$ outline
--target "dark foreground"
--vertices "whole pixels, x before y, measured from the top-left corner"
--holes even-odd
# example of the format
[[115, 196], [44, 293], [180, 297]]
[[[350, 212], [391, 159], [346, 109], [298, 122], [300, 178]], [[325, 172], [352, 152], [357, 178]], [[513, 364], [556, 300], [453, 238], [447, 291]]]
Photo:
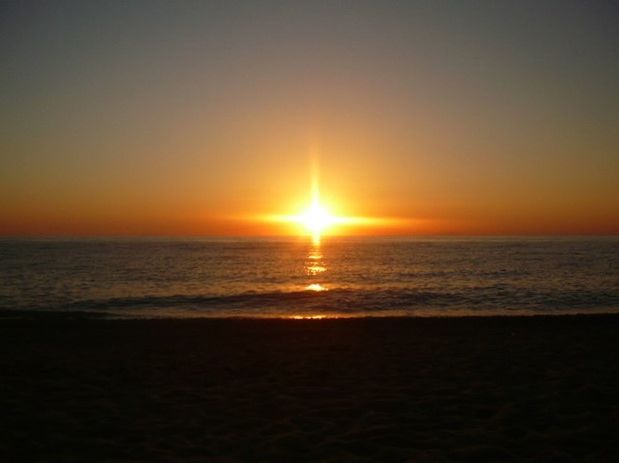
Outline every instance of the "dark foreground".
[[579, 462], [619, 461], [619, 316], [520, 318], [320, 320], [314, 321], [203, 320], [131, 321], [79, 320], [0, 320], [0, 461], [81, 462], [211, 462], [228, 461], [273, 462], [283, 461], [472, 462], [494, 461]]

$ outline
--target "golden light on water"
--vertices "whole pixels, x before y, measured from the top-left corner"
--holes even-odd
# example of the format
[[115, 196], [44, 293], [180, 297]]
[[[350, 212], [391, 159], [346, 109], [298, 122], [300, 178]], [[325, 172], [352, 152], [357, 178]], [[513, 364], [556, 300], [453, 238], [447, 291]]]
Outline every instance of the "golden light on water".
[[315, 292], [323, 292], [329, 290], [322, 281], [318, 280], [318, 278], [322, 279], [327, 271], [327, 266], [323, 258], [319, 237], [313, 236], [311, 249], [310, 249], [305, 262], [305, 274], [309, 277], [309, 281], [305, 288], [306, 291]]
[[292, 315], [287, 317], [285, 318], [287, 318], [295, 320], [320, 320], [330, 318], [340, 318], [340, 317], [332, 315], [333, 316], [321, 315]]
[[326, 271], [327, 270], [325, 266], [321, 265], [320, 263], [312, 262], [311, 264], [306, 267], [306, 271], [307, 275], [317, 275]]
[[327, 291], [327, 288], [321, 284], [319, 283], [314, 283], [306, 286], [306, 290], [311, 291], [318, 292]]

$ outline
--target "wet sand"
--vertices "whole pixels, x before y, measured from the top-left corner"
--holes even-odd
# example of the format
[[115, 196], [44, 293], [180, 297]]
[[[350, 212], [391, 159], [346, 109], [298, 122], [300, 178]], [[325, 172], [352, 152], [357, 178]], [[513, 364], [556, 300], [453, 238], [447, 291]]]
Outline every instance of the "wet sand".
[[83, 319], [0, 320], [0, 460], [38, 462], [222, 462], [359, 461], [394, 462], [584, 462], [619, 461], [619, 316], [567, 316], [563, 317], [437, 319], [297, 320], [186, 320], [130, 321]]

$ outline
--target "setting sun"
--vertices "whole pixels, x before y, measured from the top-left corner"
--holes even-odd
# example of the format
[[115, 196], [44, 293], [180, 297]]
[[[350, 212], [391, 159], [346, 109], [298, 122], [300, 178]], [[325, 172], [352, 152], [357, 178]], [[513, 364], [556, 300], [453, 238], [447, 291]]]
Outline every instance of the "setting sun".
[[318, 201], [314, 201], [308, 210], [303, 214], [299, 218], [308, 231], [314, 234], [320, 234], [334, 223], [335, 219], [326, 208], [320, 205]]
[[318, 187], [314, 185], [312, 196], [312, 201], [310, 206], [304, 211], [298, 215], [290, 217], [291, 221], [296, 222], [304, 228], [304, 231], [310, 234], [314, 242], [319, 242], [322, 235], [337, 223], [341, 223], [346, 221], [346, 219], [332, 215], [328, 208], [321, 204]]
[[328, 205], [322, 201], [318, 178], [318, 173], [314, 163], [312, 174], [310, 202], [296, 206], [297, 213], [282, 215], [269, 215], [251, 216], [249, 220], [254, 220], [284, 224], [289, 224], [291, 227], [284, 231], [288, 234], [299, 234], [309, 236], [316, 243], [320, 242], [321, 236], [328, 235], [357, 234], [359, 227], [388, 226], [395, 227], [402, 221], [395, 218], [388, 218], [353, 216], [342, 215], [338, 214], [342, 209], [343, 202], [339, 200], [333, 203], [331, 195]]
[[269, 216], [268, 220], [285, 223], [290, 223], [295, 225], [300, 233], [309, 235], [314, 242], [319, 242], [321, 237], [325, 234], [335, 232], [338, 225], [361, 223], [368, 220], [361, 218], [338, 216], [331, 212], [332, 209], [321, 202], [320, 195], [320, 190], [316, 179], [317, 175], [314, 173], [312, 181], [311, 201], [310, 205], [305, 208], [301, 208], [299, 213], [291, 215], [283, 215]]

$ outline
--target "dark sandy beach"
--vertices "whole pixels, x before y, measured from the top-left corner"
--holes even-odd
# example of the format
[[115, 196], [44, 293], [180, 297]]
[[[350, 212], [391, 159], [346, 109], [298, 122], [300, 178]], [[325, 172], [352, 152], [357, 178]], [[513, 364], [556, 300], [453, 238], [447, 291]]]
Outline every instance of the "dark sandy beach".
[[368, 461], [393, 462], [599, 462], [619, 461], [619, 316], [569, 316], [520, 318], [305, 320], [141, 320], [132, 321], [56, 318], [0, 321], [0, 460], [6, 462], [151, 462], [155, 461], [186, 462]]

